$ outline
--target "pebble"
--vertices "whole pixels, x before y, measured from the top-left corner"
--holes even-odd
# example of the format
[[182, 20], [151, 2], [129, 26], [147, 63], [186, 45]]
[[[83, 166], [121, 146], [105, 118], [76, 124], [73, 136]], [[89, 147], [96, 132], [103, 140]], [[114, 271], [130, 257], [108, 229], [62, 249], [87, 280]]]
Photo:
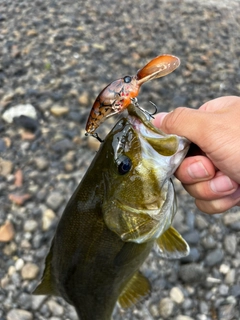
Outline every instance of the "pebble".
[[52, 150], [56, 152], [57, 153], [65, 154], [67, 152], [72, 149], [74, 149], [74, 145], [71, 140], [70, 140], [66, 138], [67, 139], [63, 139], [56, 142], [51, 146]]
[[174, 319], [177, 320], [194, 320], [194, 318], [187, 316], [183, 315], [179, 315]]
[[31, 198], [31, 194], [28, 193], [24, 194], [12, 193], [8, 195], [8, 199], [15, 204], [21, 206], [28, 200]]
[[0, 228], [0, 242], [7, 242], [11, 241], [14, 238], [15, 234], [14, 228], [12, 223], [10, 223], [12, 222], [7, 220]]
[[27, 220], [24, 224], [24, 231], [27, 232], [31, 232], [35, 231], [38, 227], [38, 222], [35, 220]]
[[33, 319], [33, 315], [28, 311], [20, 309], [14, 309], [10, 310], [7, 314], [7, 320], [31, 320]]
[[180, 267], [179, 276], [184, 282], [189, 283], [196, 283], [204, 281], [206, 278], [206, 270], [200, 265], [193, 263], [191, 264], [183, 265]]
[[201, 240], [203, 241], [201, 241], [203, 246], [204, 246], [205, 249], [212, 249], [216, 248], [217, 243], [216, 241], [210, 233], [209, 235], [208, 235]]
[[24, 260], [20, 258], [18, 259], [17, 260], [15, 264], [15, 267], [16, 271], [19, 271], [23, 268], [24, 264]]
[[47, 304], [50, 310], [54, 316], [59, 316], [63, 315], [64, 311], [64, 308], [59, 304], [53, 300], [51, 300], [47, 302]]
[[168, 319], [173, 314], [175, 305], [174, 303], [170, 298], [166, 297], [161, 300], [159, 306], [160, 314], [163, 318], [164, 319]]
[[197, 262], [198, 261], [200, 257], [200, 253], [198, 249], [199, 248], [194, 247], [190, 247], [190, 251], [189, 255], [181, 259], [182, 262], [187, 263]]
[[27, 263], [23, 266], [21, 271], [21, 275], [24, 280], [31, 280], [36, 279], [37, 276], [39, 272], [39, 268], [36, 264], [28, 262], [29, 263]]
[[4, 159], [0, 157], [0, 176], [6, 177], [11, 173], [13, 168], [13, 164], [12, 161], [6, 160], [4, 160]]
[[69, 109], [70, 108], [61, 106], [55, 105], [51, 107], [50, 112], [55, 116], [61, 116], [65, 115], [69, 113]]
[[235, 282], [236, 270], [234, 269], [230, 269], [227, 273], [225, 277], [225, 283], [231, 285]]
[[32, 295], [32, 302], [31, 300], [32, 305], [32, 309], [35, 310], [39, 310], [41, 306], [47, 298], [45, 295]]
[[219, 249], [215, 249], [215, 250], [209, 252], [206, 257], [205, 259], [205, 263], [206, 265], [211, 267], [216, 265], [220, 263], [223, 260], [224, 254], [223, 250]]
[[20, 117], [22, 115], [35, 119], [37, 118], [37, 113], [35, 108], [30, 104], [21, 104], [12, 107], [6, 110], [2, 115], [2, 119], [8, 123], [12, 123], [14, 118], [16, 117]]
[[47, 169], [49, 165], [49, 163], [47, 159], [48, 158], [46, 158], [42, 156], [40, 157], [36, 157], [34, 160], [34, 162], [38, 170], [39, 169], [41, 171], [43, 171]]
[[53, 210], [49, 209], [48, 209], [44, 211], [42, 218], [42, 227], [43, 231], [45, 231], [49, 229], [53, 222], [56, 217], [56, 216]]
[[173, 287], [170, 291], [170, 298], [175, 302], [178, 304], [182, 304], [184, 300], [184, 296], [182, 290], [177, 287]]
[[239, 222], [240, 220], [240, 211], [236, 211], [238, 212], [229, 212], [223, 215], [223, 221], [226, 226], [229, 226]]
[[88, 92], [84, 92], [79, 96], [78, 100], [80, 105], [89, 105], [90, 101], [89, 103], [89, 97]]
[[224, 245], [225, 249], [230, 255], [234, 255], [235, 256], [237, 249], [237, 242], [238, 242], [236, 234], [230, 234], [226, 236], [225, 235], [224, 241]]
[[236, 284], [232, 286], [230, 291], [231, 295], [240, 299], [240, 285], [238, 284]]
[[46, 203], [51, 209], [56, 210], [59, 208], [63, 201], [64, 200], [62, 194], [60, 192], [56, 191], [53, 191], [47, 196]]
[[234, 314], [234, 312], [235, 306], [231, 304], [227, 304], [229, 305], [224, 305], [219, 307], [219, 319], [229, 320], [233, 320]]
[[199, 243], [200, 235], [198, 230], [192, 230], [188, 232], [183, 234], [183, 237], [188, 244], [191, 245], [195, 245]]

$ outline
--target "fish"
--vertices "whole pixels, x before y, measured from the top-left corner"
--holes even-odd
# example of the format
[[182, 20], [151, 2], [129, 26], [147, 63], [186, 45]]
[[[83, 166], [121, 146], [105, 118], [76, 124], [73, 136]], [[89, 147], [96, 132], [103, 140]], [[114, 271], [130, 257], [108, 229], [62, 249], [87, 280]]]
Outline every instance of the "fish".
[[142, 84], [153, 79], [162, 77], [174, 71], [180, 64], [180, 59], [174, 55], [164, 54], [156, 57], [149, 62], [134, 75], [132, 76], [127, 75], [110, 83], [98, 95], [91, 109], [86, 125], [86, 135], [93, 135], [100, 124], [108, 118], [123, 111], [132, 104], [141, 109], [137, 101], [137, 97]]
[[189, 252], [189, 246], [181, 236], [171, 225], [177, 209], [174, 189], [171, 177], [187, 153], [189, 146], [189, 142], [186, 138], [163, 133], [150, 122], [150, 118], [132, 104], [128, 109], [128, 115], [120, 119], [104, 140], [80, 183], [71, 197], [60, 219], [45, 262], [45, 267], [41, 281], [35, 290], [33, 294], [60, 296], [75, 307], [80, 320], [110, 320], [116, 304], [125, 309], [130, 307], [148, 296], [151, 291], [151, 284], [139, 269], [155, 245], [161, 257], [176, 259], [187, 256]]

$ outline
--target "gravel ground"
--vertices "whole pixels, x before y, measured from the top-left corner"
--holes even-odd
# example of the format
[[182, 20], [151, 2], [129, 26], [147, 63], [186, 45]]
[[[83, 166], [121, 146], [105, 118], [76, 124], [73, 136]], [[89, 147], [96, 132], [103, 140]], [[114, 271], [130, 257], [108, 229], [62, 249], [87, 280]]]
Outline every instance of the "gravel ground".
[[[240, 88], [240, 5], [238, 0], [219, 1], [161, 0], [118, 1], [104, 0], [75, 1], [71, 0], [21, 0], [0, 0], [0, 221], [0, 320], [20, 320], [43, 319], [58, 320], [77, 319], [74, 309], [60, 298], [41, 296], [32, 296], [31, 292], [39, 280], [43, 267], [43, 261], [58, 221], [66, 203], [89, 165], [98, 145], [94, 139], [84, 137], [84, 126], [89, 109], [101, 89], [110, 82], [124, 75], [133, 74], [154, 56], [164, 53], [176, 54], [181, 60], [180, 68], [167, 77], [143, 85], [139, 97], [142, 106], [148, 108], [150, 99], [158, 105], [160, 110], [167, 111], [181, 105], [196, 108], [208, 100], [223, 95], [238, 95]], [[227, 213], [211, 216], [198, 212], [191, 198], [176, 180], [179, 208], [174, 224], [191, 246], [190, 256], [180, 261], [162, 261], [154, 250], [142, 267], [142, 271], [151, 280], [153, 288], [151, 296], [142, 303], [127, 311], [116, 308], [114, 319], [227, 320], [240, 320], [240, 208], [235, 208]], [[29, 117], [19, 117], [17, 106], [29, 104], [23, 108]], [[114, 118], [103, 127], [104, 132], [113, 125]]]

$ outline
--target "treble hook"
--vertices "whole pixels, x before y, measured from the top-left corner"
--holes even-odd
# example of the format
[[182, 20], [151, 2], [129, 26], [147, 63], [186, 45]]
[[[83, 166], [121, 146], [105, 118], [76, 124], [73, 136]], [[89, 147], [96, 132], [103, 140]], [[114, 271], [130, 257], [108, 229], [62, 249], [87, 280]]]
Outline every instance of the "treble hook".
[[154, 116], [157, 112], [157, 108], [156, 104], [152, 103], [154, 102], [148, 101], [155, 107], [155, 111], [152, 113], [150, 113], [150, 112], [146, 110], [141, 107], [140, 106], [138, 103], [138, 102], [137, 98], [132, 98], [131, 100], [135, 107], [139, 108], [141, 111], [149, 116], [153, 119], [154, 119], [153, 114]]
[[103, 140], [99, 137], [98, 133], [94, 132], [96, 133], [90, 134], [86, 132], [85, 135], [86, 136], [91, 136], [96, 139], [101, 143], [105, 142], [103, 141], [105, 140]]

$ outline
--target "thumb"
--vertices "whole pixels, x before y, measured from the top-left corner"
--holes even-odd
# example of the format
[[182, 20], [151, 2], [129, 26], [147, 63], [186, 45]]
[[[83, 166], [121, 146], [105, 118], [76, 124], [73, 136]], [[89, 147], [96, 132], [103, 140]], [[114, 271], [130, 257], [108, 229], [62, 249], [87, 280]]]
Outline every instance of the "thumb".
[[163, 131], [168, 134], [174, 134], [185, 137], [196, 144], [200, 143], [199, 142], [199, 133], [204, 131], [204, 129], [209, 121], [207, 113], [203, 111], [183, 107], [179, 107], [169, 113], [160, 113], [156, 115], [154, 121], [153, 119], [153, 124], [157, 127]]

